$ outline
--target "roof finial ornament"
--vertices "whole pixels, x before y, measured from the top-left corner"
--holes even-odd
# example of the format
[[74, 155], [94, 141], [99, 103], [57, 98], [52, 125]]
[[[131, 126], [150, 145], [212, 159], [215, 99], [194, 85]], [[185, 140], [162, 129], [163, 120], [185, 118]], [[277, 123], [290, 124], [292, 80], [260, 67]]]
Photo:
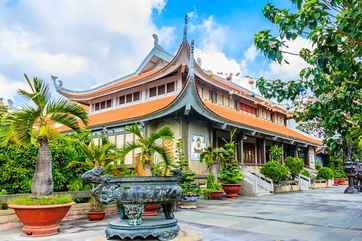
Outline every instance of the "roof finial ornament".
[[158, 46], [159, 45], [158, 42], [159, 44], [159, 39], [157, 34], [155, 32], [152, 36], [154, 40], [154, 47]]
[[187, 41], [188, 24], [188, 15], [186, 12], [184, 20], [184, 30], [183, 37], [183, 41]]
[[191, 49], [189, 63], [189, 73], [192, 78], [195, 76], [193, 76], [194, 74], [194, 40], [192, 40], [191, 43]]
[[63, 85], [63, 82], [57, 77], [59, 76], [51, 75], [51, 79], [52, 79], [54, 84], [56, 88], [57, 89], [61, 89]]

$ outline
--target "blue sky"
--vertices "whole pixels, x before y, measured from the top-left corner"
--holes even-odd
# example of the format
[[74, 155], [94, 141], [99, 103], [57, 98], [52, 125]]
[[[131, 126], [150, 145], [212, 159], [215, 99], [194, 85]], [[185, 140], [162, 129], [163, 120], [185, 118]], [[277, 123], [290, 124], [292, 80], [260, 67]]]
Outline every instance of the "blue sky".
[[[15, 101], [20, 102], [16, 95], [16, 89], [24, 87], [23, 73], [49, 80], [51, 74], [59, 76], [66, 87], [76, 89], [87, 89], [104, 83], [134, 71], [153, 46], [152, 33], [158, 33], [161, 45], [173, 54], [181, 42], [183, 28], [184, 14], [190, 13], [189, 39], [195, 39], [196, 49], [196, 56], [201, 58], [203, 68], [216, 72], [231, 73], [240, 72], [242, 77], [233, 79], [236, 83], [248, 87], [243, 76], [248, 75], [256, 78], [262, 75], [271, 78], [297, 78], [298, 70], [305, 66], [304, 62], [296, 57], [290, 57], [288, 66], [268, 62], [253, 46], [253, 37], [257, 31], [276, 28], [262, 16], [262, 8], [268, 1], [279, 7], [288, 8], [293, 7], [289, 0], [270, 1], [258, 0], [226, 0], [222, 1], [186, 0], [91, 0], [83, 1], [65, 0], [61, 1], [51, 0], [46, 1], [40, 0], [0, 0], [0, 61], [0, 97], [15, 99]], [[297, 51], [302, 47], [308, 47], [309, 43], [304, 39], [300, 38], [289, 44], [290, 50]]]

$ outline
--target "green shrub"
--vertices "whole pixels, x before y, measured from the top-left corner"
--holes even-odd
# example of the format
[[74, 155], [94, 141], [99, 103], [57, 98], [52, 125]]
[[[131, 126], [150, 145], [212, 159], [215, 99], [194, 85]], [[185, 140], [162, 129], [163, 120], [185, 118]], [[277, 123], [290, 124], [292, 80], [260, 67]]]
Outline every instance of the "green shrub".
[[[49, 144], [52, 155], [53, 162], [52, 163], [54, 187], [54, 191], [66, 191], [70, 190], [75, 191], [85, 190], [89, 189], [89, 185], [83, 183], [80, 179], [80, 175], [88, 170], [84, 168], [65, 168], [70, 161], [75, 160], [84, 161], [85, 157], [79, 146], [79, 142], [87, 141], [89, 137], [88, 133], [75, 133], [70, 135], [60, 135], [54, 139], [51, 140]], [[37, 146], [30, 144], [20, 146], [10, 143], [8, 145], [0, 147], [0, 187], [9, 194], [20, 193], [29, 193], [31, 190], [31, 183], [35, 167], [35, 162], [37, 154]]]
[[8, 201], [9, 204], [22, 205], [48, 205], [65, 204], [73, 202], [72, 196], [67, 194], [65, 195], [54, 195], [48, 196], [36, 197], [36, 198], [29, 195], [25, 196], [19, 197], [14, 198]]
[[343, 168], [337, 168], [333, 170], [334, 174], [334, 177], [337, 178], [345, 178], [347, 176]]
[[325, 179], [327, 180], [332, 179], [334, 174], [332, 169], [328, 167], [323, 167], [319, 168], [317, 176], [318, 179]]
[[243, 178], [242, 174], [239, 167], [234, 165], [233, 166], [229, 166], [225, 167], [220, 171], [219, 175], [219, 179], [222, 183], [227, 184], [235, 184], [240, 183]]
[[302, 175], [306, 177], [310, 177], [310, 174], [308, 170], [304, 169], [303, 169], [301, 173]]
[[204, 198], [208, 199], [209, 198], [209, 194], [213, 192], [218, 192], [223, 191], [223, 190], [222, 186], [214, 176], [210, 172], [207, 177], [206, 188], [202, 189], [201, 191], [204, 196]]
[[274, 161], [268, 161], [261, 169], [261, 173], [265, 176], [271, 179], [272, 179], [275, 184], [279, 184], [282, 181], [284, 181], [288, 179], [288, 168], [278, 162]]
[[288, 157], [285, 162], [286, 167], [288, 168], [291, 176], [293, 180], [301, 173], [304, 167], [304, 161], [301, 159], [297, 157]]
[[270, 150], [270, 157], [271, 161], [275, 161], [280, 163], [282, 161], [283, 155], [283, 151], [282, 147], [277, 145], [273, 145]]

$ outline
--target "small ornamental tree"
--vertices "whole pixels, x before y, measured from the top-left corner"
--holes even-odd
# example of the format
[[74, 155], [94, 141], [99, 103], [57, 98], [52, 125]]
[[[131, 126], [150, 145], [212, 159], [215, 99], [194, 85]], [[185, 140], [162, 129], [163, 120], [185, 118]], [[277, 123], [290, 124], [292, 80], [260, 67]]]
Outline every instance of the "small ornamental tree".
[[50, 94], [49, 87], [45, 82], [37, 78], [29, 79], [25, 74], [25, 78], [31, 91], [21, 90], [17, 92], [31, 103], [24, 106], [17, 110], [8, 114], [6, 121], [3, 121], [2, 126], [8, 128], [1, 128], [1, 141], [3, 145], [10, 140], [20, 143], [28, 143], [32, 142], [37, 144], [38, 150], [34, 175], [32, 179], [32, 186], [31, 188], [32, 196], [36, 197], [48, 195], [52, 194], [54, 189], [53, 181], [52, 162], [52, 155], [49, 146], [49, 140], [57, 134], [57, 130], [53, 128], [54, 123], [59, 123], [76, 131], [80, 131], [79, 123], [87, 124], [88, 116], [86, 111], [78, 104], [62, 99], [52, 99]]
[[280, 162], [281, 164], [283, 157], [283, 151], [282, 147], [277, 145], [273, 145], [270, 150], [270, 159], [273, 161]]
[[[358, 155], [358, 146], [362, 147], [362, 50], [362, 0], [291, 0], [296, 6], [296, 10], [279, 9], [268, 3], [263, 10], [263, 15], [280, 29], [275, 36], [270, 30], [259, 31], [255, 36], [255, 46], [262, 51], [267, 58], [278, 63], [287, 63], [285, 55], [298, 55], [308, 64], [299, 74], [299, 79], [280, 79], [268, 80], [262, 77], [257, 82], [257, 86], [263, 96], [270, 98], [275, 98], [279, 101], [287, 100], [294, 102], [295, 117], [298, 121], [316, 124], [316, 127], [323, 130], [325, 138], [324, 142], [329, 147], [329, 151], [343, 153], [343, 160], [350, 159], [354, 155]], [[312, 44], [312, 48], [303, 48], [297, 53], [289, 52], [287, 42], [294, 40], [299, 37], [305, 38]]]

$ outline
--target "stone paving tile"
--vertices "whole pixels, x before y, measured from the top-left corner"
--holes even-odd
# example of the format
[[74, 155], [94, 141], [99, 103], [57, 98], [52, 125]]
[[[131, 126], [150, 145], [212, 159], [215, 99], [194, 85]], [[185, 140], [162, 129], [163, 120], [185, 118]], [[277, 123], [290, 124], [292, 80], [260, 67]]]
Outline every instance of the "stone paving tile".
[[[347, 195], [343, 193], [343, 187], [318, 190], [307, 191], [309, 192], [271, 195], [259, 197], [247, 197], [243, 196], [236, 200], [209, 201], [200, 201], [200, 208], [194, 210], [180, 211], [176, 213], [182, 229], [190, 229], [199, 232], [202, 236], [204, 241], [290, 241], [362, 241], [362, 194]], [[62, 232], [56, 236], [41, 238], [26, 237], [21, 234], [19, 228], [0, 232], [0, 241], [71, 241], [75, 240], [88, 241], [99, 241], [104, 240], [104, 230], [109, 220], [94, 223], [86, 220], [79, 220], [74, 222], [64, 222], [61, 226]]]

